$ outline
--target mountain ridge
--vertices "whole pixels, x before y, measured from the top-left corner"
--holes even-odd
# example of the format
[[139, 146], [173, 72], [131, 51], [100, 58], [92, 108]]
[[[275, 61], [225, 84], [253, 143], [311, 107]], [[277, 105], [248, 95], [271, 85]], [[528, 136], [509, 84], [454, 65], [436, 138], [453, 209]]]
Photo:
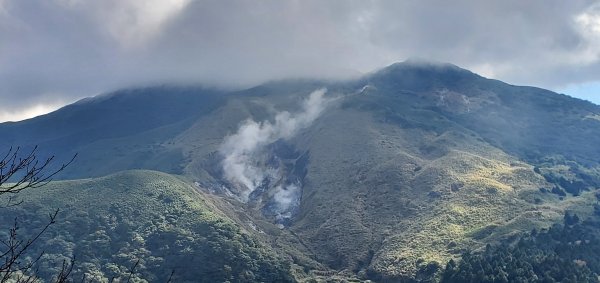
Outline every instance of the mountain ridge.
[[[0, 124], [0, 131], [10, 137], [0, 141], [0, 147], [38, 145], [47, 152], [63, 157], [79, 152], [78, 165], [58, 178], [78, 178], [97, 177], [129, 169], [151, 169], [181, 176], [203, 193], [217, 197], [216, 208], [229, 212], [234, 222], [249, 231], [258, 223], [272, 223], [266, 234], [249, 233], [269, 243], [275, 243], [300, 266], [308, 271], [337, 272], [347, 277], [395, 281], [408, 280], [429, 264], [443, 265], [466, 250], [480, 248], [519, 233], [549, 226], [561, 220], [565, 210], [588, 216], [595, 200], [594, 190], [600, 187], [600, 148], [595, 147], [600, 141], [600, 106], [539, 88], [515, 86], [483, 77], [451, 64], [428, 63], [413, 60], [394, 64], [358, 79], [346, 81], [292, 80], [273, 82], [247, 89], [227, 92], [202, 88], [153, 88], [134, 90], [96, 100], [88, 100], [48, 115], [17, 123]], [[224, 163], [229, 159], [240, 174], [227, 174]], [[239, 198], [239, 192], [249, 192], [249, 198]], [[233, 136], [239, 139], [226, 146]], [[89, 115], [88, 120], [77, 118]]]

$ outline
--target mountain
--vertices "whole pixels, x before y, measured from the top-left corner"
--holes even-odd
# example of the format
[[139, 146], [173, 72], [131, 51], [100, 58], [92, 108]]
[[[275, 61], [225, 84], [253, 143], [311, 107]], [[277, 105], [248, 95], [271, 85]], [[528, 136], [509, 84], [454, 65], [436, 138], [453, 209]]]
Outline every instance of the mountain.
[[[42, 154], [64, 157], [79, 153], [78, 165], [62, 178], [95, 177], [128, 169], [139, 168], [156, 169], [167, 172], [181, 172], [177, 166], [182, 157], [180, 152], [156, 145], [173, 137], [190, 126], [195, 120], [224, 103], [224, 97], [221, 92], [202, 88], [165, 87], [125, 90], [82, 100], [45, 115], [20, 122], [11, 122], [0, 124], [4, 137], [0, 144], [4, 148], [14, 145], [27, 148], [38, 144]], [[152, 156], [151, 160], [147, 159], [148, 154]]]
[[77, 263], [73, 273], [74, 278], [84, 278], [91, 282], [126, 281], [134, 264], [135, 271], [131, 279], [135, 282], [166, 282], [173, 271], [172, 279], [177, 282], [269, 281], [274, 282], [293, 282], [289, 271], [289, 264], [276, 255], [272, 249], [251, 238], [199, 193], [181, 180], [167, 174], [150, 171], [128, 171], [96, 179], [56, 182], [49, 184], [42, 190], [25, 190], [20, 197], [27, 200], [23, 205], [10, 207], [2, 215], [2, 226], [11, 225], [15, 214], [28, 221], [21, 221], [19, 232], [26, 235], [35, 233], [39, 223], [43, 223], [47, 215], [57, 208], [63, 211], [59, 222], [49, 233], [43, 234], [32, 254], [43, 254], [42, 276], [49, 278], [57, 274], [63, 260], [75, 257]]
[[[0, 147], [39, 145], [43, 151], [65, 158], [79, 152], [76, 164], [57, 177], [64, 179], [98, 178], [118, 188], [113, 178], [102, 176], [133, 169], [147, 169], [177, 175], [189, 194], [193, 191], [213, 204], [206, 209], [225, 216], [234, 228], [274, 253], [281, 254], [295, 280], [334, 278], [355, 278], [395, 282], [423, 277], [424, 269], [441, 270], [448, 260], [537, 228], [544, 228], [561, 221], [566, 210], [584, 217], [592, 213], [596, 189], [600, 187], [600, 127], [600, 106], [539, 88], [516, 86], [485, 78], [453, 65], [410, 60], [392, 65], [358, 79], [349, 81], [288, 80], [267, 83], [250, 89], [230, 91], [203, 88], [166, 86], [122, 91], [81, 101], [46, 115], [20, 122], [0, 124]], [[67, 181], [60, 186], [77, 191], [83, 188], [71, 184], [83, 181]], [[143, 196], [143, 191], [133, 191], [131, 197]], [[124, 218], [131, 212], [119, 211]], [[132, 177], [131, 185], [140, 181]]]

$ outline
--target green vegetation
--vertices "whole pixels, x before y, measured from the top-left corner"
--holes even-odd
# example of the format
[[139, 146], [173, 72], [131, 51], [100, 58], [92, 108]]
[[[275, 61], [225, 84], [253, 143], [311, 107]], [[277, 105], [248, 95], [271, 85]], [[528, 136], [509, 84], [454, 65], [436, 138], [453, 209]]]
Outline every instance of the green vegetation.
[[[535, 229], [543, 229], [563, 220], [564, 211], [575, 211], [582, 219], [591, 214], [600, 186], [600, 106], [536, 88], [513, 86], [484, 78], [452, 65], [397, 64], [354, 81], [332, 83], [320, 81], [281, 81], [234, 92], [217, 92], [199, 88], [178, 88], [164, 87], [125, 91], [117, 95], [91, 99], [29, 121], [0, 124], [0, 130], [10, 138], [0, 141], [0, 146], [38, 144], [49, 152], [67, 156], [73, 151], [80, 152], [76, 167], [60, 177], [87, 178], [130, 169], [149, 169], [181, 175], [186, 180], [200, 184], [196, 189], [169, 175], [138, 171], [98, 179], [52, 183], [48, 195], [31, 192], [20, 197], [27, 202], [11, 212], [38, 219], [53, 209], [60, 208], [63, 219], [51, 238], [44, 239], [54, 248], [47, 250], [53, 257], [77, 255], [77, 273], [100, 278], [123, 277], [137, 259], [141, 259], [134, 276], [152, 281], [166, 279], [173, 268], [180, 281], [197, 281], [203, 271], [218, 280], [244, 280], [251, 276], [258, 281], [286, 280], [291, 272], [299, 280], [353, 278], [395, 281], [410, 280], [433, 281], [451, 258], [458, 267], [463, 252], [478, 250]], [[321, 86], [338, 99], [311, 125], [284, 142], [307, 156], [300, 208], [284, 230], [267, 223], [258, 204], [242, 204], [231, 198], [207, 194], [223, 192], [218, 151], [225, 137], [237, 130], [241, 122], [250, 118], [257, 121], [272, 120], [276, 111], [296, 112], [300, 99]], [[291, 258], [280, 259], [274, 250]], [[191, 273], [178, 272], [183, 265]]]
[[172, 282], [249, 282], [253, 281], [274, 282], [289, 282], [294, 280], [290, 272], [290, 264], [223, 215], [215, 211], [199, 192], [179, 179], [163, 173], [148, 171], [130, 171], [96, 179], [58, 182], [50, 183], [42, 189], [22, 191], [18, 196], [24, 200], [23, 204], [5, 209], [0, 216], [1, 231], [8, 231], [5, 226], [12, 224], [15, 214], [20, 225], [19, 234], [30, 235], [46, 220], [47, 213], [56, 208], [61, 209], [57, 222], [36, 244], [30, 252], [32, 256], [44, 251], [37, 274], [43, 278], [50, 278], [56, 274], [64, 259], [75, 258], [75, 266], [72, 275], [75, 279], [83, 277], [94, 282], [108, 282], [112, 279], [124, 281], [132, 274], [132, 282], [166, 282], [173, 271]]
[[443, 273], [441, 283], [482, 282], [480, 283], [504, 282], [598, 282], [600, 270], [600, 218], [596, 215], [581, 223], [577, 215], [566, 213], [563, 224], [556, 224], [548, 229], [534, 230], [530, 233], [499, 245], [487, 245], [484, 251], [475, 253], [467, 252], [462, 254], [460, 262], [452, 260], [448, 263]]

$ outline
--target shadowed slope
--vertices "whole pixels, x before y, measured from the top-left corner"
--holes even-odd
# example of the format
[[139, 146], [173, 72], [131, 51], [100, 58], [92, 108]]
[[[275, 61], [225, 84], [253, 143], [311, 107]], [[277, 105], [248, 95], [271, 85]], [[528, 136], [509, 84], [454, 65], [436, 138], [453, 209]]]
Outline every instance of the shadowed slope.
[[[81, 167], [73, 172], [74, 176], [93, 176], [130, 168], [151, 168], [180, 173], [199, 184], [207, 193], [226, 195], [216, 206], [227, 213], [241, 225], [247, 222], [276, 221], [269, 205], [276, 194], [266, 186], [257, 191], [249, 202], [243, 203], [227, 194], [230, 183], [223, 176], [222, 155], [219, 151], [226, 137], [237, 132], [242, 122], [250, 118], [258, 124], [274, 121], [278, 112], [297, 112], [304, 98], [315, 89], [327, 87], [326, 96], [335, 100], [314, 122], [291, 137], [275, 141], [262, 149], [270, 165], [284, 164], [302, 183], [297, 206], [283, 231], [264, 229], [266, 237], [284, 247], [289, 241], [302, 246], [300, 258], [306, 262], [316, 260], [347, 275], [357, 275], [363, 278], [399, 280], [413, 277], [430, 262], [441, 264], [463, 252], [535, 227], [548, 226], [559, 220], [567, 208], [585, 214], [594, 198], [593, 191], [600, 186], [600, 132], [600, 106], [537, 88], [513, 86], [484, 78], [454, 65], [410, 61], [393, 65], [357, 80], [345, 82], [281, 81], [223, 95], [201, 91], [169, 96], [174, 90], [170, 88], [147, 89], [134, 97], [126, 93], [121, 101], [116, 94], [106, 106], [119, 104], [118, 109], [128, 109], [147, 100], [146, 91], [155, 102], [131, 118], [119, 111], [116, 119], [97, 123], [98, 116], [91, 118], [98, 136], [88, 139], [83, 130], [87, 124], [74, 120], [73, 108], [83, 113], [95, 103], [80, 103], [30, 121], [0, 124], [0, 129], [14, 134], [5, 144], [27, 144], [40, 138], [49, 152], [81, 151]], [[58, 114], [66, 127], [41, 135], [32, 135], [41, 124], [51, 128]], [[110, 132], [113, 126], [123, 126], [123, 132]], [[160, 102], [172, 100], [174, 105], [164, 108]], [[159, 120], [145, 119], [158, 114]]]

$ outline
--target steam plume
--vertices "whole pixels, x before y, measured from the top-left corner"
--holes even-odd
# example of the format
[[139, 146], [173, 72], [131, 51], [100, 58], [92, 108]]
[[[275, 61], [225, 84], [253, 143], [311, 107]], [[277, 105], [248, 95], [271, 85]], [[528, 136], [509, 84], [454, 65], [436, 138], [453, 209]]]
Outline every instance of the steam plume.
[[[276, 114], [274, 122], [267, 121], [257, 122], [251, 119], [245, 120], [236, 133], [225, 138], [224, 143], [220, 146], [220, 151], [224, 158], [222, 163], [224, 176], [235, 188], [234, 192], [242, 201], [247, 202], [251, 194], [267, 180], [276, 180], [281, 173], [279, 168], [269, 168], [266, 164], [267, 160], [263, 152], [266, 146], [280, 139], [288, 139], [292, 137], [301, 129], [308, 127], [323, 111], [331, 100], [323, 97], [327, 89], [318, 89], [310, 94], [308, 98], [303, 102], [301, 111], [294, 113], [283, 111]], [[276, 192], [275, 201], [280, 205], [289, 205], [289, 192]]]

